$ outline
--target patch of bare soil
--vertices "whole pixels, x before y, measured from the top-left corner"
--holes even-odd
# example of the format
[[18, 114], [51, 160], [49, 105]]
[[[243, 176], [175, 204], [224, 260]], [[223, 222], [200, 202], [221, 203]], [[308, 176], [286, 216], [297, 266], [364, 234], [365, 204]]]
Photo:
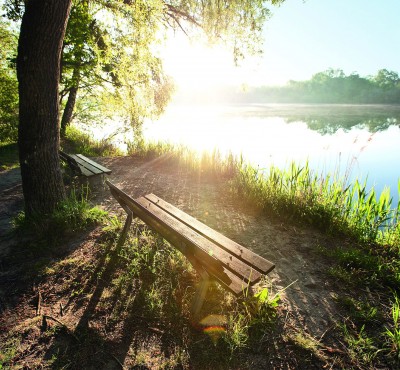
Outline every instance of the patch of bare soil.
[[[318, 251], [319, 246], [333, 246], [333, 240], [313, 229], [269, 218], [229, 192], [229, 178], [190, 172], [163, 157], [150, 160], [134, 157], [96, 158], [96, 160], [113, 170], [109, 180], [133, 197], [154, 193], [227, 236], [275, 263], [276, 268], [269, 276], [273, 293], [282, 290], [276, 330], [266, 334], [263, 341], [238, 361], [221, 361], [219, 348], [202, 333], [193, 334], [179, 321], [166, 325], [145, 320], [138, 306], [136, 312], [125, 312], [120, 321], [111, 320], [109, 314], [119, 303], [117, 298], [112, 304], [103, 304], [100, 298], [108, 295], [108, 282], [117, 270], [112, 251], [104, 247], [104, 234], [99, 227], [62, 242], [58, 250], [42, 254], [21, 248], [18, 236], [8, 234], [11, 219], [22, 207], [22, 195], [18, 169], [0, 173], [0, 246], [0, 329], [3, 340], [11, 333], [17, 333], [18, 343], [14, 343], [16, 353], [2, 352], [3, 360], [16, 368], [62, 368], [56, 358], [74, 357], [74, 361], [61, 364], [67, 368], [129, 368], [142, 369], [155, 368], [247, 368], [270, 369], [335, 367], [343, 353], [341, 344], [335, 341], [335, 323], [340, 317], [335, 301], [337, 287], [327, 273], [330, 265]], [[115, 213], [123, 213], [119, 206], [106, 189], [100, 189], [94, 196], [94, 202]], [[187, 335], [194, 335], [198, 342], [210, 341], [203, 354], [186, 347], [186, 353], [177, 354], [176, 349]], [[76, 352], [87, 346], [86, 355], [77, 367]], [[82, 337], [82, 327], [87, 335]], [[7, 348], [14, 348], [11, 342]]]

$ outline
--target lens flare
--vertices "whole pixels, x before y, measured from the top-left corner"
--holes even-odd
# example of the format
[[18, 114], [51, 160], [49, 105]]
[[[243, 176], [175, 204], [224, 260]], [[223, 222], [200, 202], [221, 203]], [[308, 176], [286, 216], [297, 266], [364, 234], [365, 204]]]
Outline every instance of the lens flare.
[[218, 342], [219, 338], [226, 333], [226, 325], [227, 321], [225, 316], [212, 314], [207, 316], [200, 321], [200, 324], [202, 327], [203, 332], [209, 336], [214, 345]]

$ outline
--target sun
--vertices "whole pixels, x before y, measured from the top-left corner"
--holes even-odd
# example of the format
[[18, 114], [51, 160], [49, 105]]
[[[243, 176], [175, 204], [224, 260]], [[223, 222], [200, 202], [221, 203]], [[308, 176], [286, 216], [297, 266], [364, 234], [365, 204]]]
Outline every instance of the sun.
[[232, 53], [225, 47], [221, 45], [209, 46], [199, 42], [191, 42], [185, 35], [176, 35], [175, 37], [168, 39], [161, 53], [164, 61], [164, 67], [166, 71], [175, 81], [178, 88], [197, 90], [205, 90], [217, 87], [233, 85], [238, 83], [238, 68], [235, 67]]
[[219, 88], [234, 87], [239, 88], [243, 86], [282, 85], [286, 83], [287, 79], [285, 68], [285, 61], [269, 54], [254, 56], [248, 55], [241, 61], [239, 65], [235, 65], [234, 61], [233, 52], [226, 46], [222, 44], [208, 45], [204, 42], [198, 41], [192, 41], [186, 36], [182, 34], [178, 34], [168, 38], [160, 53], [163, 60], [165, 70], [174, 80], [178, 90], [191, 93], [193, 92], [207, 94]]

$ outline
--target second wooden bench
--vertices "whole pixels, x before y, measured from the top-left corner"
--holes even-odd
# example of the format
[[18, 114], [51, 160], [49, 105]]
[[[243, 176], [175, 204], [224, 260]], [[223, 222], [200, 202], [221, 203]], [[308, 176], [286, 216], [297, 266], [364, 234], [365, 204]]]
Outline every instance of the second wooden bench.
[[81, 154], [68, 154], [60, 150], [59, 153], [60, 159], [69, 166], [74, 175], [88, 179], [89, 181], [93, 181], [93, 179], [99, 179], [103, 180], [105, 175], [109, 175], [113, 171], [86, 157]]

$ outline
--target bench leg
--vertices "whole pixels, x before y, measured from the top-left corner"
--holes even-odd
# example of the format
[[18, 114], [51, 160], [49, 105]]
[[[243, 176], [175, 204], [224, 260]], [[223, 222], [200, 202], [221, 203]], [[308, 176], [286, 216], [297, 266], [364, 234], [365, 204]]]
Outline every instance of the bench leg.
[[118, 240], [117, 245], [117, 249], [121, 248], [124, 243], [126, 239], [127, 233], [132, 222], [134, 216], [133, 212], [126, 208], [125, 210], [127, 213], [128, 214], [121, 234]]
[[210, 278], [207, 272], [203, 271], [201, 274], [201, 281], [199, 286], [196, 291], [194, 300], [192, 306], [191, 311], [194, 317], [198, 316], [199, 313], [203, 305], [209, 286], [211, 282]]

